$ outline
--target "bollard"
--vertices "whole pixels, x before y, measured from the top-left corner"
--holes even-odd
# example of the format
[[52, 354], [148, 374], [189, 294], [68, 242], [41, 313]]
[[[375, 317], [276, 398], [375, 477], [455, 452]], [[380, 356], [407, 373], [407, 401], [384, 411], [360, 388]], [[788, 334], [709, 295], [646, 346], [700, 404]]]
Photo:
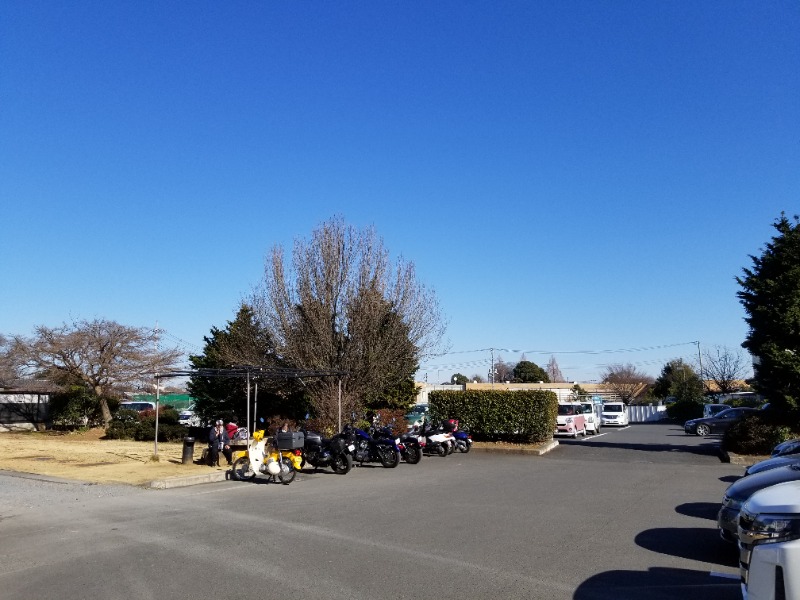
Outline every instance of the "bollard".
[[193, 437], [185, 437], [184, 440], [182, 458], [182, 464], [193, 464], [193, 453], [194, 441], [195, 441]]

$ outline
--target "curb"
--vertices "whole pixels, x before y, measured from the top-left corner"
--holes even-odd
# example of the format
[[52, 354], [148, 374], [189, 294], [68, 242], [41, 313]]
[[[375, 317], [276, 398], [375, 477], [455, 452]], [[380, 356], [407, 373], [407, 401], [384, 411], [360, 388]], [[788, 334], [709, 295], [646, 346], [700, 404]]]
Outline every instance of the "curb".
[[555, 439], [542, 446], [534, 449], [514, 448], [477, 447], [473, 445], [471, 451], [510, 454], [535, 455], [540, 456], [545, 454], [556, 448], [559, 444], [558, 440]]
[[183, 477], [178, 477], [152, 481], [143, 486], [150, 489], [168, 489], [229, 480], [231, 479], [229, 470], [220, 470], [202, 474]]

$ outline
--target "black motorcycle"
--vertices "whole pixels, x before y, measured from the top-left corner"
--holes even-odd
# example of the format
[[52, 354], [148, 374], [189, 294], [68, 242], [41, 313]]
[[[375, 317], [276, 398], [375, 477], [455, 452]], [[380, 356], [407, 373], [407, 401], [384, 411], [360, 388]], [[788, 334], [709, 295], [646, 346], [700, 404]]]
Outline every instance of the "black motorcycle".
[[417, 436], [410, 432], [402, 434], [398, 438], [394, 438], [390, 427], [383, 427], [381, 428], [376, 428], [373, 436], [378, 438], [393, 439], [395, 442], [400, 452], [401, 458], [410, 464], [415, 464], [419, 463], [422, 457], [422, 447]]
[[346, 474], [352, 469], [353, 459], [351, 452], [356, 447], [349, 443], [347, 434], [339, 433], [330, 438], [324, 438], [320, 433], [304, 430], [305, 438], [303, 453], [303, 461], [317, 468], [331, 467], [336, 474]]
[[355, 448], [353, 455], [353, 459], [363, 465], [366, 462], [380, 462], [385, 468], [394, 468], [400, 463], [400, 451], [393, 438], [374, 437], [368, 432], [350, 425], [346, 425], [344, 433], [348, 436], [348, 440]]

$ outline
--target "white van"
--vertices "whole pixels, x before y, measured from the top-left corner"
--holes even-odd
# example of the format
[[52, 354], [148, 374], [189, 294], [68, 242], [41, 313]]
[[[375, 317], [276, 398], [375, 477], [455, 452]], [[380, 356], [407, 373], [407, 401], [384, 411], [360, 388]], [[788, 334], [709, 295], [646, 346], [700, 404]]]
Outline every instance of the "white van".
[[593, 435], [599, 433], [602, 425], [602, 402], [594, 402], [591, 400], [581, 400], [581, 404], [583, 408], [583, 412], [586, 420], [586, 430]]
[[602, 425], [606, 425], [629, 426], [629, 418], [627, 412], [627, 408], [624, 402], [607, 402], [603, 404], [601, 423]]

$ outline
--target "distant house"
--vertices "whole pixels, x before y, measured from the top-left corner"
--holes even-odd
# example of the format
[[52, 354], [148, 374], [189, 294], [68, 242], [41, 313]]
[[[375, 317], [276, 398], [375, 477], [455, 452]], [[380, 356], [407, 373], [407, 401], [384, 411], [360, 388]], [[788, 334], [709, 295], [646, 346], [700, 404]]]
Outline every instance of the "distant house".
[[0, 432], [19, 430], [30, 430], [43, 429], [49, 420], [49, 398], [58, 389], [49, 382], [40, 380], [13, 380], [0, 387]]

